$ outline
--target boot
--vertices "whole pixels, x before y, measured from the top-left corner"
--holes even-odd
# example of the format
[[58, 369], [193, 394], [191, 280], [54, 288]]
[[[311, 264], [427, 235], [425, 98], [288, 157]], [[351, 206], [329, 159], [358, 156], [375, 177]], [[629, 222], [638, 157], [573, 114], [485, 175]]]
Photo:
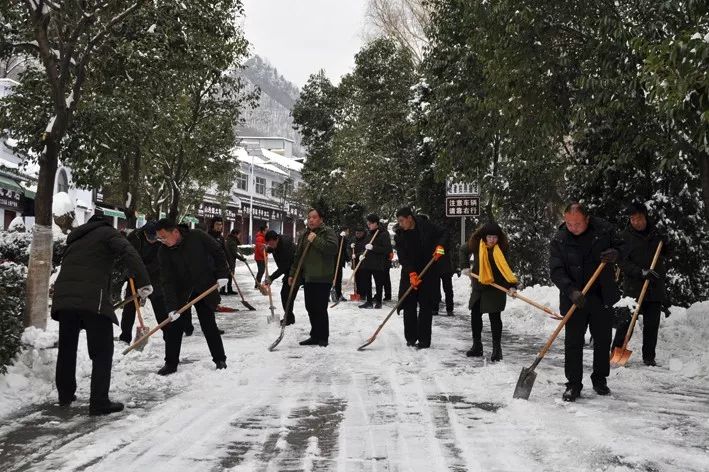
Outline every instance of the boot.
[[62, 407], [69, 407], [73, 401], [76, 401], [77, 399], [76, 395], [73, 395], [72, 398], [66, 399], [60, 399], [59, 402], [59, 406]]
[[594, 382], [593, 385], [594, 392], [595, 390], [598, 395], [606, 396], [604, 395], [609, 395], [611, 392], [609, 388], [605, 379], [601, 380], [603, 381]]
[[119, 402], [113, 402], [109, 401], [108, 404], [103, 405], [99, 407], [90, 406], [89, 411], [90, 416], [107, 415], [113, 413], [122, 411], [124, 409], [124, 405]]
[[165, 376], [175, 373], [177, 370], [177, 366], [175, 365], [166, 363], [157, 373], [158, 375]]
[[314, 340], [312, 337], [298, 343], [303, 346], [310, 345], [315, 345], [319, 344], [318, 340]]
[[224, 360], [216, 362], [216, 368], [217, 370], [226, 369], [227, 367], [227, 365], [225, 361]]
[[480, 338], [475, 338], [474, 341], [473, 345], [470, 350], [467, 351], [466, 354], [467, 357], [481, 357], [483, 354], [483, 347]]
[[373, 303], [369, 301], [368, 301], [361, 305], [359, 305], [360, 310], [361, 309], [369, 309], [373, 308]]
[[566, 391], [564, 392], [562, 396], [562, 400], [566, 402], [573, 402], [579, 397], [580, 397], [581, 390], [580, 388], [571, 386], [572, 387], [567, 387]]
[[490, 360], [492, 361], [490, 362], [497, 362], [502, 360], [503, 358], [500, 342], [493, 342], [493, 348]]

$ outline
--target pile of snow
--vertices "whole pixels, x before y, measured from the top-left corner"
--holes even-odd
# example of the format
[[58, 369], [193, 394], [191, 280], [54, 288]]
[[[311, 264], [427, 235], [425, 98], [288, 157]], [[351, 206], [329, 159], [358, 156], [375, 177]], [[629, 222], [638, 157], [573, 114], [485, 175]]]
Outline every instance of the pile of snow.
[[[662, 319], [658, 342], [658, 362], [669, 367], [671, 371], [690, 378], [702, 378], [709, 377], [709, 350], [706, 346], [706, 341], [709, 337], [709, 300], [691, 305], [688, 309], [677, 307], [671, 307], [671, 317]], [[636, 343], [636, 348], [641, 348], [637, 338], [633, 336]]]
[[23, 220], [21, 216], [16, 216], [10, 223], [7, 229], [7, 231], [12, 232], [25, 232], [26, 228]]
[[69, 196], [66, 192], [60, 192], [55, 194], [53, 198], [52, 208], [52, 212], [54, 216], [61, 216], [75, 211], [75, 207]]

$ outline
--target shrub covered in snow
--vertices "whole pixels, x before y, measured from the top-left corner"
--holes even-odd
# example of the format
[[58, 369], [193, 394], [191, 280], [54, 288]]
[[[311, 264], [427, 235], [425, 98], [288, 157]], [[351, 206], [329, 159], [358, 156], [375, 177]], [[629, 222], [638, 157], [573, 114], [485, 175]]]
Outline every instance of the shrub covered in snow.
[[[24, 265], [28, 265], [30, 245], [32, 241], [32, 233], [30, 232], [0, 231], [0, 261], [10, 261]], [[66, 237], [62, 235], [55, 235], [53, 247], [53, 258], [52, 263], [55, 268], [60, 265], [63, 252], [66, 246]]]
[[8, 261], [0, 264], [0, 374], [4, 374], [9, 364], [20, 349], [20, 342], [23, 330], [23, 317], [25, 297], [25, 280], [28, 272], [24, 265]]

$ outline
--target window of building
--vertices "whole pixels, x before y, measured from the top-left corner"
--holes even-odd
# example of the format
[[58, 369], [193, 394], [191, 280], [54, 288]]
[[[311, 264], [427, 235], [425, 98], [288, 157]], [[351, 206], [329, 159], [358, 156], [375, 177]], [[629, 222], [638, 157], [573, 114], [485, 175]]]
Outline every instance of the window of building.
[[239, 172], [236, 179], [237, 187], [237, 188], [241, 190], [248, 191], [248, 175], [241, 172]]
[[265, 195], [266, 193], [266, 179], [261, 177], [255, 177], [255, 192], [258, 194]]
[[58, 173], [57, 178], [57, 193], [61, 192], [68, 193], [69, 187], [68, 178], [65, 170], [61, 169]]

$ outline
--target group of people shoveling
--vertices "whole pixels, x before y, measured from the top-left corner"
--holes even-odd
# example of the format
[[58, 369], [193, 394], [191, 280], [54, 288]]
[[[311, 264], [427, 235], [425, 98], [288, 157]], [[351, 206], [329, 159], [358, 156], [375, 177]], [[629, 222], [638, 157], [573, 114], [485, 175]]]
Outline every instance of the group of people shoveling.
[[[236, 245], [222, 239], [220, 230], [212, 226], [213, 235], [163, 219], [132, 232], [127, 240], [99, 214], [69, 234], [62, 267], [54, 287], [52, 317], [60, 322], [56, 381], [60, 405], [69, 406], [76, 398], [76, 354], [80, 329], [86, 329], [89, 355], [93, 363], [89, 411], [94, 416], [123, 410], [123, 404], [108, 399], [113, 351], [112, 323], [118, 323], [114, 310], [125, 305], [122, 339], [129, 343], [133, 320], [138, 315], [136, 339], [123, 353], [142, 348], [152, 334], [162, 329], [165, 343], [165, 364], [157, 373], [168, 376], [178, 369], [182, 338], [187, 330], [188, 312], [194, 306], [216, 369], [226, 369], [226, 355], [215, 317], [221, 295], [230, 294], [233, 281], [248, 308], [234, 277], [235, 259], [246, 261]], [[590, 326], [594, 355], [591, 383], [599, 396], [611, 393], [606, 382], [611, 363], [624, 366], [630, 355], [627, 345], [640, 311], [643, 315], [643, 363], [653, 366], [661, 311], [669, 315], [663, 282], [664, 268], [660, 255], [667, 250], [666, 242], [649, 219], [645, 206], [636, 203], [629, 208], [629, 225], [620, 237], [604, 219], [589, 215], [582, 205], [573, 202], [564, 210], [564, 221], [550, 243], [550, 276], [560, 292], [560, 314], [517, 293], [517, 279], [507, 261], [509, 241], [497, 223], [488, 223], [475, 231], [460, 252], [472, 284], [469, 304], [473, 344], [467, 356], [482, 356], [482, 313], [488, 313], [493, 339], [491, 362], [502, 360], [502, 316], [508, 296], [525, 301], [560, 322], [530, 367], [522, 369], [514, 394], [515, 398], [528, 398], [536, 376], [535, 369], [561, 331], [565, 328], [565, 401], [576, 401], [582, 389], [582, 356], [586, 331]], [[296, 245], [289, 236], [260, 228], [255, 251], [260, 276], [254, 275], [255, 286], [270, 298], [271, 319], [276, 318], [270, 291], [273, 281], [283, 276], [280, 295], [283, 311], [280, 335], [268, 349], [273, 350], [282, 340], [287, 326], [295, 322], [293, 303], [299, 287], [303, 287], [305, 307], [311, 324], [310, 336], [299, 344], [327, 347], [329, 340], [328, 302], [342, 300], [342, 268], [346, 259], [348, 230], [339, 235], [325, 223], [325, 213], [320, 208], [309, 209], [306, 228]], [[430, 347], [432, 318], [440, 301], [440, 260], [446, 255], [447, 231], [404, 206], [396, 214], [397, 222], [394, 241], [401, 269], [398, 301], [359, 351], [373, 343], [393, 313], [403, 311], [406, 345], [422, 350]], [[351, 275], [354, 279], [369, 254], [387, 257], [392, 249], [387, 230], [370, 214], [368, 241]], [[109, 297], [113, 264], [120, 259], [129, 272], [129, 297], [113, 307]], [[632, 317], [618, 321], [611, 308], [620, 298], [614, 266], [622, 267], [625, 295], [639, 299]], [[141, 307], [149, 298], [159, 325], [149, 330], [142, 321]], [[384, 276], [374, 275], [377, 294], [365, 299], [380, 307]], [[267, 271], [268, 253], [272, 254], [277, 267], [272, 274]], [[389, 269], [370, 262], [371, 272]], [[371, 293], [371, 278], [363, 284]], [[615, 319], [616, 337], [611, 339]]]

